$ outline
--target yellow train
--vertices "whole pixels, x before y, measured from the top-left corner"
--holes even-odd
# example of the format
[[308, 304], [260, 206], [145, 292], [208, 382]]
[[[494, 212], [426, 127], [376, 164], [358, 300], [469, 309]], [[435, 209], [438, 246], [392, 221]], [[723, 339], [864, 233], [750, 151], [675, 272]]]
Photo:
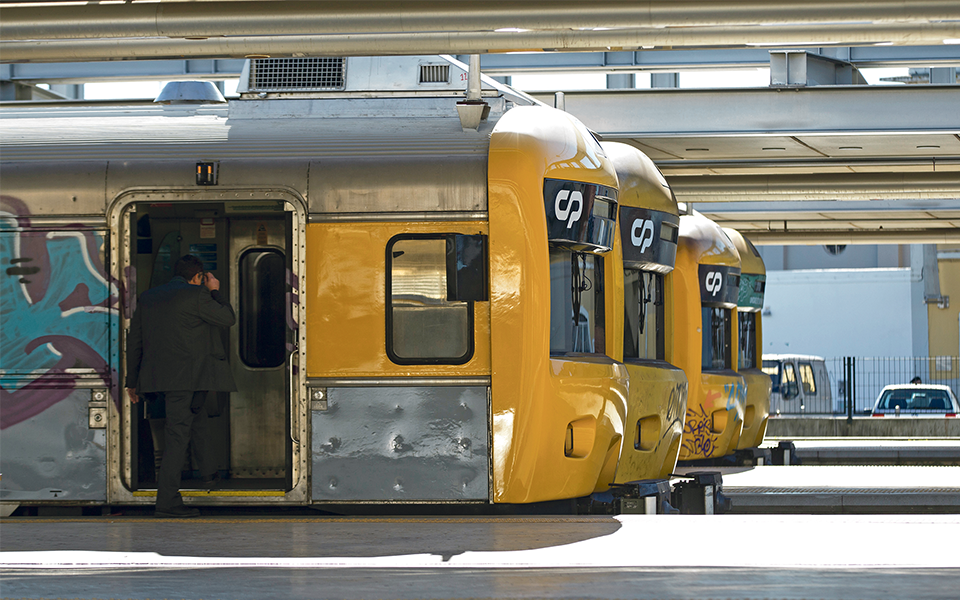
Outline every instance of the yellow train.
[[737, 371], [738, 300], [741, 268], [740, 254], [734, 244], [717, 224], [697, 212], [681, 215], [676, 269], [667, 277], [667, 291], [673, 299], [675, 329], [672, 343], [667, 343], [667, 361], [683, 369], [690, 382], [679, 461], [693, 461], [715, 459], [735, 453], [741, 436], [745, 411], [746, 381]]
[[[676, 247], [683, 224], [671, 192], [652, 163], [632, 147], [600, 143], [578, 120], [486, 79], [473, 102], [462, 103], [467, 68], [440, 56], [387, 58], [309, 59], [319, 68], [298, 72], [293, 61], [258, 59], [247, 65], [239, 101], [194, 103], [181, 95], [175, 104], [3, 107], [1, 124], [3, 196], [0, 208], [0, 254], [7, 269], [0, 298], [3, 503], [39, 505], [151, 504], [155, 493], [156, 417], [122, 399], [125, 334], [138, 294], [170, 278], [172, 264], [182, 254], [198, 254], [238, 313], [238, 324], [224, 336], [240, 391], [221, 395], [210, 417], [224, 485], [210, 492], [187, 474], [182, 488], [189, 503], [335, 506], [353, 503], [530, 503], [583, 497], [615, 483], [666, 476], [678, 457], [687, 385], [678, 354], [675, 334], [689, 317], [677, 301], [689, 299], [674, 265], [693, 265]], [[731, 380], [725, 373], [691, 377], [691, 390], [718, 389]], [[742, 419], [742, 407], [728, 414], [723, 440]], [[474, 124], [457, 116], [459, 108], [481, 109]]]
[[619, 235], [616, 240], [624, 268], [614, 273], [617, 291], [622, 290], [622, 310], [613, 316], [623, 315], [613, 328], [624, 333], [615, 340], [614, 356], [624, 363], [629, 379], [625, 432], [615, 482], [620, 483], [653, 478], [668, 478], [677, 462], [687, 399], [687, 378], [681, 369], [666, 362], [667, 340], [672, 338], [676, 321], [664, 280], [673, 270], [676, 259], [680, 217], [676, 200], [665, 179], [651, 160], [631, 145], [605, 141], [602, 146], [616, 168], [619, 182]]
[[738, 231], [728, 228], [723, 229], [735, 245], [741, 258], [741, 274], [739, 290], [737, 317], [738, 321], [738, 341], [737, 370], [744, 379], [747, 387], [743, 427], [737, 449], [744, 450], [761, 447], [769, 419], [772, 384], [771, 378], [762, 371], [762, 325], [761, 320], [766, 280], [765, 264], [755, 246]]

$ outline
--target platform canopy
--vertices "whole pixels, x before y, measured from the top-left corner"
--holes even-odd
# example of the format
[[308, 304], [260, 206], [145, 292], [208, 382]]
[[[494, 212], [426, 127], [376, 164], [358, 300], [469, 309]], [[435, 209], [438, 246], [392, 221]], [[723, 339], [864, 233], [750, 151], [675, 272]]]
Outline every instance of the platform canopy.
[[545, 0], [461, 2], [446, 0], [353, 0], [229, 0], [85, 2], [66, 0], [24, 0], [0, 3], [0, 54], [3, 62], [48, 62], [177, 58], [237, 58], [253, 55], [283, 56], [368, 55], [443, 53], [456, 54], [520, 51], [596, 51], [694, 47], [753, 47], [767, 45], [819, 45], [837, 43], [849, 45], [932, 45], [960, 39], [960, 5], [954, 0], [873, 0], [867, 3], [832, 0], [590, 0]]

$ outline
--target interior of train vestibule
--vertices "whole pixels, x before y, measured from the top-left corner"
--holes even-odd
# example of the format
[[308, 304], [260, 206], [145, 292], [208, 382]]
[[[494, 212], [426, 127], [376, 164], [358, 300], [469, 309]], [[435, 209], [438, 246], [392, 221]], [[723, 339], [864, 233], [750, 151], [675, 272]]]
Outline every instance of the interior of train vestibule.
[[[205, 269], [220, 281], [220, 290], [236, 312], [236, 325], [222, 331], [224, 345], [237, 385], [237, 392], [211, 392], [204, 412], [210, 420], [218, 466], [224, 488], [286, 490], [291, 488], [291, 384], [295, 368], [296, 324], [290, 309], [291, 294], [297, 293], [291, 284], [293, 219], [295, 212], [283, 201], [251, 202], [138, 202], [128, 205], [124, 222], [129, 243], [121, 270], [136, 296], [173, 278], [175, 261], [190, 253], [200, 258]], [[163, 402], [152, 399], [132, 406], [128, 424], [130, 485], [135, 490], [155, 489], [157, 460], [163, 445]], [[184, 489], [191, 487], [190, 478], [197, 475], [191, 454], [184, 466]]]

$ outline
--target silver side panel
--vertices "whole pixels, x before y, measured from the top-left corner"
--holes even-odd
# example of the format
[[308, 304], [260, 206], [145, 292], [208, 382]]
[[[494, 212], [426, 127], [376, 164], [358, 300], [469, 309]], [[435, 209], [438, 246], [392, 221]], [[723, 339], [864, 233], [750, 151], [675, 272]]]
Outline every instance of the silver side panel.
[[385, 501], [417, 502], [422, 501], [486, 501], [489, 495], [487, 387], [353, 387], [327, 388], [328, 410], [312, 410], [312, 497], [315, 502]]
[[[77, 161], [65, 162], [57, 161], [56, 166], [41, 162], [10, 163], [4, 162], [2, 170], [3, 194], [7, 196], [1, 210], [14, 212], [18, 217], [38, 218], [68, 215], [98, 216], [101, 226], [105, 219], [105, 207], [104, 192], [106, 179], [107, 163], [103, 161]], [[4, 161], [8, 158], [4, 150]]]
[[106, 193], [108, 199], [112, 200], [122, 193], [136, 192], [152, 193], [152, 201], [166, 202], [197, 201], [201, 195], [203, 201], [246, 202], [266, 200], [275, 201], [280, 196], [266, 192], [283, 190], [294, 196], [302, 196], [307, 186], [307, 176], [308, 160], [292, 160], [243, 158], [218, 160], [218, 186], [196, 186], [196, 163], [212, 157], [195, 150], [177, 159], [164, 159], [129, 161], [114, 161], [110, 162]]
[[2, 458], [2, 478], [0, 482], [0, 501], [25, 501], [46, 500], [66, 502], [77, 501], [106, 501], [106, 429], [89, 429], [90, 389], [47, 389], [45, 400], [60, 395], [66, 396], [42, 412], [4, 429], [0, 438], [0, 454]]
[[383, 213], [445, 211], [471, 212], [487, 210], [486, 179], [486, 153], [451, 155], [440, 154], [402, 157], [387, 161], [382, 158], [353, 158], [331, 159], [312, 162], [310, 166], [310, 180], [309, 209], [311, 213]]

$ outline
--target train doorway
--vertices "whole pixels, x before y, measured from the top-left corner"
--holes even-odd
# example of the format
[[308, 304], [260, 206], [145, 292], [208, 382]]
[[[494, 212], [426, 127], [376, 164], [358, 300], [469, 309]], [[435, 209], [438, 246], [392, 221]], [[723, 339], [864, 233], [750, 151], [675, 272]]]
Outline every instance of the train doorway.
[[[222, 334], [238, 392], [212, 392], [201, 415], [208, 418], [221, 481], [216, 484], [220, 496], [282, 495], [293, 488], [296, 409], [293, 403], [297, 358], [297, 327], [291, 300], [295, 298], [293, 237], [295, 213], [286, 202], [177, 202], [134, 202], [126, 207], [124, 222], [129, 243], [122, 269], [129, 287], [130, 314], [140, 293], [171, 280], [175, 261], [187, 254], [196, 255], [221, 282], [220, 292], [228, 297], [238, 322]], [[156, 491], [156, 478], [163, 447], [164, 409], [162, 397], [153, 394], [136, 405], [127, 404], [129, 414], [121, 434], [129, 451], [123, 468], [127, 485], [139, 497]], [[181, 488], [187, 496], [191, 489], [204, 490], [191, 449], [184, 464]]]

